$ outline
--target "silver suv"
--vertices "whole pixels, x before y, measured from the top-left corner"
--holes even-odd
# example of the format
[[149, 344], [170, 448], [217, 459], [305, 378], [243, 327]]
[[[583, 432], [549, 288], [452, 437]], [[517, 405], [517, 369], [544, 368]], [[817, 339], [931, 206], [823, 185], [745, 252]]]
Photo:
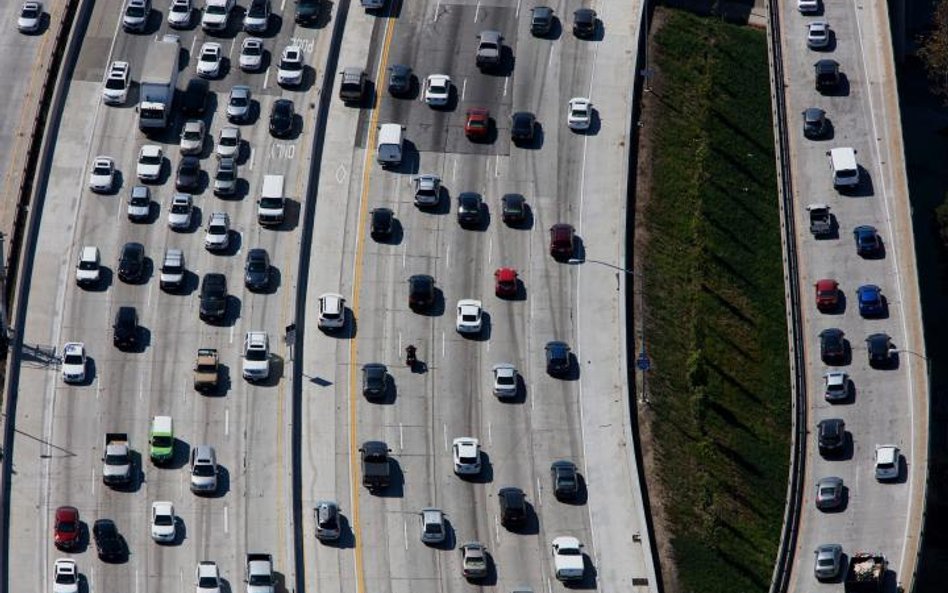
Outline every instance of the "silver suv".
[[500, 32], [493, 30], [484, 30], [478, 36], [479, 42], [476, 54], [476, 64], [478, 68], [494, 67], [500, 64], [503, 38]]
[[216, 454], [214, 448], [208, 445], [200, 445], [195, 447], [191, 450], [190, 465], [190, 487], [191, 491], [197, 494], [212, 493], [217, 490], [217, 483], [218, 469], [216, 461]]

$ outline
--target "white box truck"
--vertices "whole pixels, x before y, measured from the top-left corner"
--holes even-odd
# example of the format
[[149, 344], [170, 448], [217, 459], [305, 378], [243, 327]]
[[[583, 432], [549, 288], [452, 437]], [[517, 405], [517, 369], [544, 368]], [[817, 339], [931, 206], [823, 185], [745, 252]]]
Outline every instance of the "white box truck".
[[165, 129], [171, 120], [178, 72], [178, 63], [180, 51], [180, 42], [177, 35], [166, 35], [149, 46], [142, 72], [139, 90], [140, 101], [138, 108], [140, 129], [144, 132]]
[[258, 221], [261, 225], [268, 226], [277, 226], [283, 223], [285, 214], [284, 177], [281, 175], [271, 175], [269, 174], [264, 176], [260, 199], [258, 201]]

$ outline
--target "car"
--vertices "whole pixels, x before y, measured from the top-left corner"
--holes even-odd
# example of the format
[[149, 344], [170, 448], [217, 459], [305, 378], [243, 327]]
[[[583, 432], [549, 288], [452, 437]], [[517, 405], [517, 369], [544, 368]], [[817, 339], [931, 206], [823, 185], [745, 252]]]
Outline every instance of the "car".
[[526, 524], [527, 518], [527, 505], [524, 492], [520, 488], [514, 487], [503, 487], [498, 492], [498, 498], [500, 509], [500, 521], [502, 525], [508, 528], [520, 527]]
[[389, 94], [396, 97], [403, 96], [411, 92], [412, 82], [412, 70], [409, 66], [401, 64], [394, 64], [387, 68], [388, 77], [387, 78], [387, 86]]
[[230, 231], [230, 222], [229, 215], [225, 212], [213, 212], [210, 217], [207, 225], [204, 244], [206, 249], [210, 251], [220, 251], [225, 250], [229, 247]]
[[264, 50], [263, 40], [256, 37], [247, 37], [242, 42], [238, 60], [239, 68], [244, 71], [251, 72], [259, 71], [262, 67]]
[[856, 245], [857, 254], [866, 258], [874, 258], [880, 256], [882, 251], [882, 242], [874, 226], [866, 225], [861, 225], [854, 228], [853, 234]]
[[128, 92], [130, 85], [130, 66], [129, 62], [123, 61], [113, 61], [107, 70], [103, 82], [103, 88], [102, 92], [103, 102], [109, 105], [122, 105], [127, 99]]
[[817, 424], [818, 442], [818, 447], [821, 454], [825, 456], [838, 452], [845, 446], [846, 438], [845, 424], [844, 420], [837, 418], [823, 419]]
[[318, 327], [323, 330], [332, 331], [342, 328], [345, 324], [345, 299], [340, 294], [334, 293], [323, 293], [318, 300]]
[[516, 369], [512, 364], [506, 363], [499, 363], [492, 366], [493, 378], [493, 391], [494, 395], [501, 399], [506, 398], [516, 397], [518, 390], [518, 373]]
[[424, 310], [430, 307], [434, 303], [435, 293], [435, 281], [432, 276], [424, 274], [413, 275], [408, 279], [409, 291], [409, 307], [413, 310]]
[[558, 376], [566, 374], [569, 370], [571, 364], [570, 355], [570, 348], [565, 342], [559, 341], [550, 341], [545, 346], [546, 363], [547, 373], [553, 376]]
[[440, 201], [441, 189], [441, 179], [437, 175], [431, 174], [422, 174], [414, 177], [413, 180], [415, 187], [414, 203], [417, 207], [424, 208], [437, 206]]
[[481, 225], [482, 219], [483, 201], [481, 195], [475, 192], [461, 192], [458, 196], [457, 201], [458, 205], [457, 212], [457, 219], [460, 226], [465, 227], [475, 227]]
[[459, 333], [466, 334], [472, 334], [479, 333], [482, 329], [482, 306], [481, 301], [472, 299], [460, 299], [457, 304], [456, 329]]
[[135, 222], [146, 222], [150, 216], [151, 204], [150, 192], [148, 186], [136, 185], [131, 188], [127, 205], [127, 216], [130, 221]]
[[824, 312], [828, 312], [835, 311], [839, 304], [840, 295], [838, 282], [833, 279], [826, 278], [818, 280], [815, 284], [815, 296], [817, 309]]
[[797, 0], [797, 5], [799, 13], [807, 14], [818, 13], [820, 9], [820, 5], [819, 0]]
[[526, 219], [526, 204], [524, 196], [520, 194], [504, 194], [501, 199], [502, 207], [502, 218], [505, 224], [514, 225], [523, 223]]
[[212, 493], [216, 491], [218, 486], [218, 467], [216, 461], [216, 453], [214, 447], [207, 445], [199, 445], [191, 448], [190, 459], [190, 488], [193, 493], [198, 494]]
[[294, 19], [297, 24], [310, 24], [318, 20], [321, 12], [321, 4], [322, 0], [296, 0], [296, 9]]
[[172, 0], [167, 17], [167, 22], [170, 28], [187, 28], [190, 24], [193, 7], [192, 0]]
[[507, 267], [503, 267], [496, 270], [494, 274], [495, 280], [495, 295], [501, 298], [511, 298], [517, 296], [519, 289], [519, 283], [517, 271], [515, 269]]
[[831, 59], [822, 59], [814, 64], [815, 78], [815, 86], [816, 90], [823, 94], [830, 93], [837, 89], [841, 79], [839, 69], [839, 63]]
[[344, 103], [357, 105], [363, 101], [366, 90], [366, 74], [363, 68], [359, 67], [345, 67], [340, 74], [340, 81], [338, 93], [340, 98]]
[[111, 519], [97, 519], [93, 524], [92, 534], [97, 554], [100, 559], [104, 561], [117, 561], [125, 558], [125, 545], [122, 537], [119, 533], [116, 524]]
[[272, 103], [269, 121], [269, 129], [272, 136], [279, 137], [285, 137], [292, 133], [295, 116], [294, 104], [291, 100], [285, 99], [278, 99]]
[[100, 281], [101, 277], [100, 253], [98, 247], [86, 245], [81, 248], [76, 268], [76, 282], [81, 287], [94, 286]]
[[452, 444], [454, 471], [457, 475], [475, 475], [481, 473], [481, 463], [480, 448], [478, 439], [470, 437], [461, 437], [453, 439]]
[[215, 152], [218, 157], [238, 159], [242, 140], [240, 129], [233, 126], [225, 126], [220, 129], [217, 142], [215, 148]]
[[93, 159], [89, 177], [89, 187], [93, 192], [100, 193], [104, 193], [112, 191], [114, 185], [115, 175], [115, 165], [113, 159], [107, 156], [98, 156]]
[[583, 545], [577, 538], [569, 536], [558, 536], [551, 542], [551, 550], [554, 561], [555, 573], [557, 580], [565, 582], [579, 581], [583, 579], [585, 571], [585, 561], [583, 555]]
[[172, 230], [179, 231], [188, 230], [191, 226], [193, 207], [193, 200], [191, 195], [182, 193], [176, 193], [173, 196], [168, 208], [168, 225]]
[[857, 298], [860, 315], [864, 317], [875, 317], [883, 315], [885, 311], [885, 305], [880, 286], [872, 284], [866, 284], [857, 288]]
[[217, 166], [213, 181], [213, 191], [215, 195], [231, 195], [235, 193], [237, 186], [239, 173], [236, 159], [228, 157], [219, 157], [217, 160]]
[[531, 9], [530, 26], [530, 31], [534, 36], [541, 37], [550, 34], [554, 20], [554, 11], [551, 7], [545, 6], [536, 6]]
[[201, 20], [202, 29], [206, 31], [223, 31], [227, 29], [229, 15], [236, 3], [235, 0], [206, 0]]
[[215, 561], [199, 561], [196, 567], [195, 574], [195, 579], [196, 593], [221, 593], [221, 581], [218, 567]]
[[831, 371], [824, 374], [824, 396], [827, 401], [834, 402], [848, 399], [849, 395], [849, 379], [848, 374], [842, 371]]
[[139, 153], [136, 168], [136, 174], [138, 179], [143, 182], [156, 182], [160, 180], [161, 172], [164, 160], [163, 150], [160, 145], [146, 144], [141, 147]]
[[475, 62], [477, 67], [483, 69], [495, 67], [501, 63], [503, 38], [500, 32], [495, 30], [484, 30], [479, 33], [478, 38], [478, 44], [475, 56]]
[[820, 350], [821, 358], [824, 363], [832, 365], [845, 363], [846, 345], [843, 331], [837, 328], [828, 328], [821, 331], [818, 335], [820, 342]]
[[889, 335], [884, 333], [875, 333], [868, 336], [866, 340], [869, 366], [873, 368], [883, 368], [888, 366], [892, 363], [895, 350], [894, 346]]
[[153, 540], [159, 543], [169, 543], [174, 541], [176, 537], [176, 525], [177, 521], [173, 504], [166, 501], [157, 501], [152, 503], [151, 520], [151, 533]]
[[468, 139], [472, 141], [481, 141], [489, 138], [490, 128], [490, 113], [488, 109], [484, 108], [472, 108], [467, 111], [464, 129], [465, 134]]
[[838, 508], [842, 504], [844, 483], [842, 478], [836, 477], [824, 477], [817, 481], [815, 502], [816, 508], [821, 510]]
[[589, 129], [592, 120], [593, 108], [591, 101], [587, 98], [580, 97], [576, 97], [569, 100], [567, 114], [567, 124], [570, 129], [576, 131], [584, 131]]
[[448, 104], [450, 97], [452, 83], [450, 76], [442, 74], [432, 74], [427, 77], [424, 86], [424, 99], [427, 104], [432, 107], [442, 107]]
[[339, 539], [341, 534], [341, 529], [338, 504], [334, 501], [323, 500], [317, 501], [313, 510], [316, 538], [322, 541], [334, 541]]
[[72, 550], [79, 544], [81, 532], [81, 525], [79, 512], [77, 508], [72, 506], [61, 506], [56, 509], [54, 516], [54, 524], [53, 528], [54, 536], [54, 544], [57, 549], [64, 550]]
[[271, 267], [269, 255], [266, 249], [262, 248], [253, 248], [248, 251], [244, 271], [244, 281], [247, 288], [252, 291], [264, 290], [268, 288], [270, 281]]
[[391, 237], [394, 229], [394, 212], [388, 208], [374, 208], [370, 213], [370, 234], [374, 240], [383, 240]]
[[891, 444], [875, 445], [875, 454], [874, 471], [876, 479], [880, 481], [894, 480], [898, 478], [900, 473], [900, 449], [895, 445]]
[[199, 78], [191, 78], [186, 86], [180, 109], [184, 115], [190, 117], [199, 116], [205, 113], [210, 93], [209, 81]]
[[180, 137], [179, 147], [182, 155], [200, 155], [203, 151], [204, 142], [206, 130], [204, 121], [200, 120], [187, 120], [184, 125]]
[[596, 11], [590, 8], [580, 8], [573, 12], [573, 27], [572, 27], [574, 35], [578, 38], [587, 38], [591, 37], [595, 34], [597, 22], [597, 15]]
[[184, 283], [186, 270], [183, 250], [176, 248], [166, 248], [162, 265], [160, 269], [160, 288], [169, 292], [178, 290], [184, 286]]
[[223, 274], [217, 273], [208, 273], [203, 277], [200, 290], [200, 298], [199, 315], [202, 320], [213, 322], [218, 322], [226, 318], [228, 295], [226, 278]]
[[17, 19], [17, 30], [23, 33], [35, 33], [40, 29], [43, 18], [43, 10], [41, 2], [32, 1], [28, 1], [21, 4], [19, 15]]
[[138, 343], [138, 338], [139, 324], [136, 307], [131, 306], [122, 306], [117, 309], [112, 328], [113, 330], [113, 345], [121, 350], [127, 350], [134, 349]]
[[477, 579], [486, 577], [488, 572], [487, 557], [485, 546], [478, 542], [467, 542], [460, 546], [462, 574], [466, 579]]
[[78, 593], [80, 580], [76, 561], [70, 558], [61, 558], [54, 561], [53, 593]]
[[389, 377], [386, 366], [380, 363], [369, 363], [362, 366], [362, 387], [363, 395], [368, 399], [375, 399], [384, 397], [388, 384]]
[[242, 377], [249, 382], [263, 381], [268, 379], [270, 371], [270, 355], [268, 334], [264, 331], [248, 331], [245, 335], [242, 365]]
[[816, 107], [811, 107], [806, 109], [802, 112], [803, 118], [803, 132], [805, 137], [813, 139], [820, 139], [826, 137], [829, 131], [829, 124], [824, 110]]
[[575, 498], [579, 491], [579, 481], [577, 467], [573, 462], [565, 460], [559, 460], [552, 463], [550, 469], [554, 495], [557, 499], [570, 499]]
[[277, 78], [278, 84], [285, 86], [294, 87], [301, 85], [303, 78], [303, 62], [302, 51], [300, 47], [295, 45], [290, 45], [283, 49], [278, 67]]
[[553, 258], [558, 261], [563, 261], [569, 258], [573, 255], [575, 247], [574, 243], [575, 239], [575, 231], [572, 225], [565, 223], [558, 223], [549, 228], [550, 238], [550, 253]]
[[123, 28], [127, 31], [141, 32], [145, 30], [151, 10], [151, 0], [127, 0], [123, 12], [122, 22]]
[[61, 366], [61, 370], [63, 381], [68, 384], [81, 383], [85, 381], [86, 375], [86, 356], [84, 343], [80, 342], [66, 342], [63, 347], [63, 352]]
[[421, 518], [421, 532], [420, 537], [422, 542], [428, 544], [437, 544], [445, 541], [447, 533], [444, 514], [440, 509], [432, 508], [423, 508], [419, 514]]
[[536, 122], [535, 115], [530, 112], [516, 112], [511, 117], [510, 131], [512, 142], [516, 145], [532, 142], [534, 138]]
[[251, 0], [249, 5], [245, 13], [243, 23], [243, 30], [250, 32], [264, 32], [268, 29], [271, 10], [270, 0]]
[[216, 42], [204, 42], [201, 47], [196, 66], [196, 72], [200, 77], [207, 78], [215, 78], [219, 76], [220, 72], [222, 57], [222, 49], [220, 44]]
[[141, 243], [133, 242], [125, 243], [121, 251], [118, 266], [118, 273], [119, 279], [127, 283], [138, 282], [143, 278], [145, 259], [145, 248]]
[[807, 24], [807, 46], [812, 49], [820, 49], [825, 48], [829, 45], [831, 36], [829, 23], [825, 21], [815, 21]]
[[823, 581], [836, 579], [839, 575], [842, 567], [842, 546], [839, 544], [822, 544], [814, 550], [815, 557], [814, 570], [815, 579]]
[[236, 123], [245, 122], [249, 119], [251, 113], [252, 97], [251, 87], [245, 85], [234, 85], [230, 92], [226, 112], [228, 120]]
[[195, 192], [199, 190], [199, 186], [201, 175], [200, 162], [198, 157], [194, 156], [185, 156], [179, 162], [176, 172], [175, 183], [175, 187], [178, 191], [187, 192]]

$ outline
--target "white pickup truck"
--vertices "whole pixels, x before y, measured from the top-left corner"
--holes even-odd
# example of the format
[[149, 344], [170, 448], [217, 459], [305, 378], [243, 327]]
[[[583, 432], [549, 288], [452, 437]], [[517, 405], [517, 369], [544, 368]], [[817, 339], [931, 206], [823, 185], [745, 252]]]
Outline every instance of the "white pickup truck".
[[551, 546], [556, 578], [560, 581], [575, 581], [582, 580], [584, 576], [584, 558], [582, 550], [583, 546], [577, 538], [569, 536], [561, 536], [554, 539]]

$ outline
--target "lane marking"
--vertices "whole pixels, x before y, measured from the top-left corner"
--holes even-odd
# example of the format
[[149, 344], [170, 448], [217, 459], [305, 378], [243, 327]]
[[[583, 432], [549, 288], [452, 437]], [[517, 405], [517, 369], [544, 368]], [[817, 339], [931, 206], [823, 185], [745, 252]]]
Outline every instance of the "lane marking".
[[225, 436], [229, 436], [229, 408], [225, 408], [224, 417], [224, 432]]
[[225, 534], [229, 532], [228, 509], [228, 505], [224, 505], [223, 510], [223, 529]]
[[460, 100], [463, 102], [465, 98], [466, 92], [466, 88], [467, 78], [465, 77], [462, 82], [462, 87]]

